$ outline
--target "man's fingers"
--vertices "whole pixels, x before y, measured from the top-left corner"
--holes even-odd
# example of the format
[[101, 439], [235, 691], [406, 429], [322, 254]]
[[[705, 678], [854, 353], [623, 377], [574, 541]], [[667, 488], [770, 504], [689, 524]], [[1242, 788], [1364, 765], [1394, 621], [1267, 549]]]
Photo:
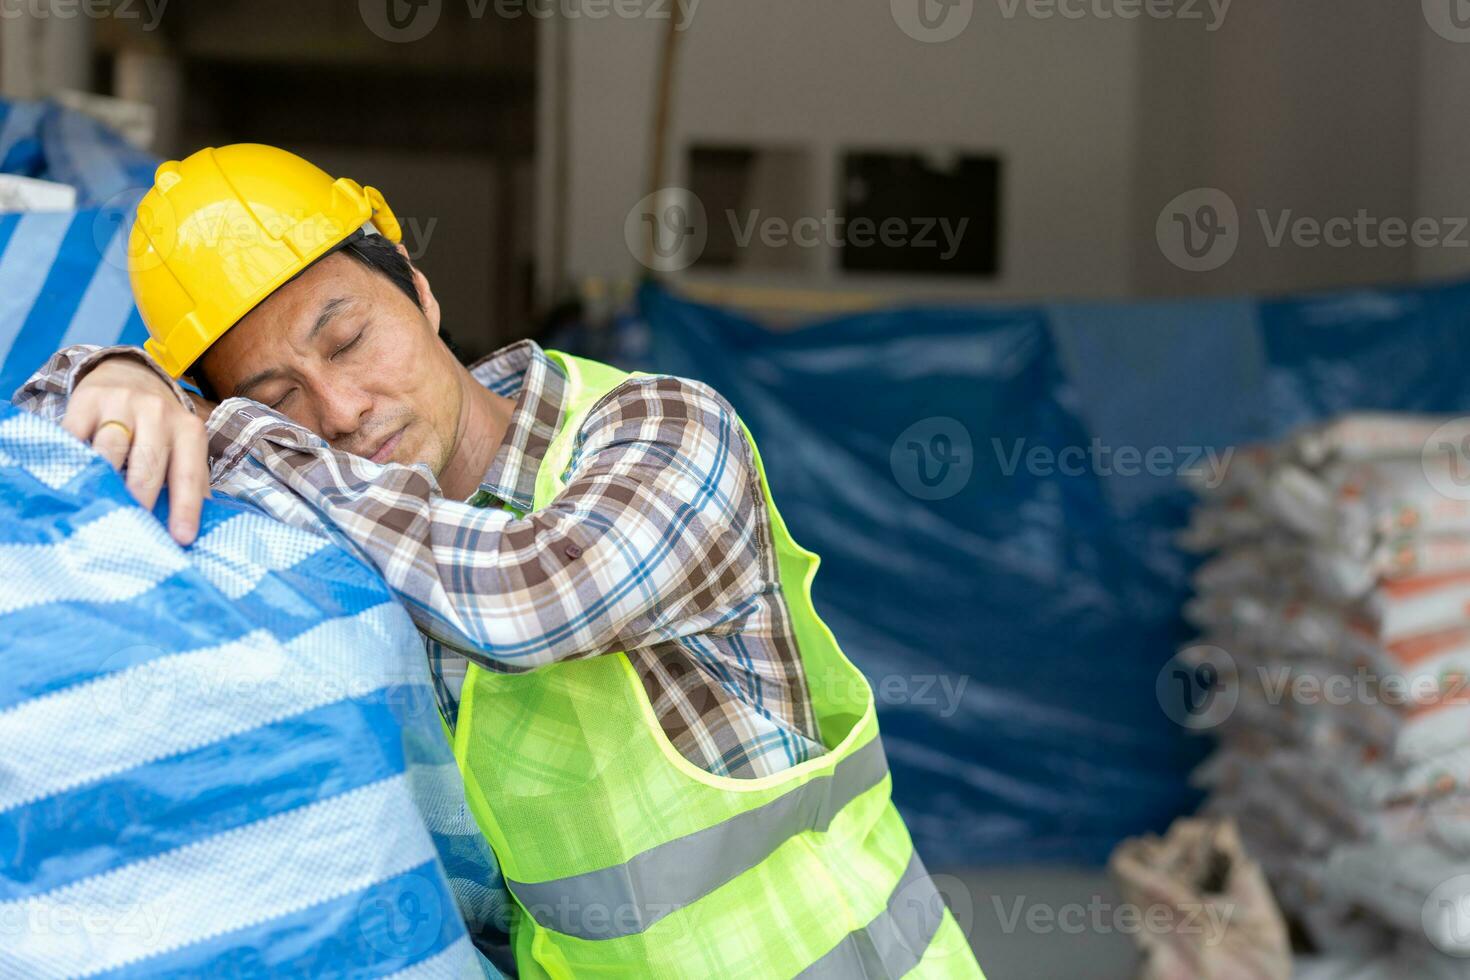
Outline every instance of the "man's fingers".
[[173, 390], [144, 364], [117, 356], [99, 362], [76, 386], [61, 424], [70, 434], [91, 444], [114, 468], [124, 473], [127, 489], [140, 506], [152, 511], [166, 481], [170, 486], [169, 531], [177, 542], [188, 545], [197, 537], [203, 498], [208, 494], [208, 447], [204, 424], [175, 400]]
[[191, 417], [180, 424], [171, 455], [168, 470], [169, 500], [169, 530], [175, 541], [181, 545], [191, 544], [197, 535], [203, 500], [208, 493], [208, 442], [203, 424]]
[[[172, 431], [163, 425], [161, 412], [140, 410], [132, 442], [132, 448], [127, 457], [126, 486], [142, 507], [151, 510], [156, 502], [167, 473], [172, 437]], [[105, 435], [99, 430], [98, 437]], [[112, 430], [116, 426], [105, 426]]]
[[[92, 431], [79, 436], [86, 441], [89, 437], [94, 448], [115, 469], [121, 472], [129, 457], [135, 438], [131, 416], [127, 419], [110, 416], [94, 424]], [[122, 424], [108, 424], [111, 420]]]
[[88, 442], [114, 469], [121, 471], [126, 463], [135, 437], [138, 424], [134, 408], [125, 398], [110, 393], [84, 392], [73, 397], [61, 422], [63, 428], [81, 441]]
[[90, 444], [110, 465], [124, 474], [126, 486], [139, 505], [152, 511], [166, 482], [170, 485], [169, 530], [172, 537], [183, 546], [197, 538], [203, 499], [208, 495], [208, 447], [205, 427], [201, 420], [179, 405], [170, 392], [157, 391], [161, 381], [145, 368], [119, 359], [105, 360], [77, 386], [61, 424], [69, 433]]
[[135, 441], [127, 459], [126, 487], [141, 507], [151, 511], [156, 503], [167, 474], [169, 453], [167, 448], [156, 443], [146, 444]]
[[98, 419], [98, 406], [94, 399], [77, 396], [73, 398], [69, 404], [61, 423], [62, 428], [80, 440], [86, 442], [90, 441]]

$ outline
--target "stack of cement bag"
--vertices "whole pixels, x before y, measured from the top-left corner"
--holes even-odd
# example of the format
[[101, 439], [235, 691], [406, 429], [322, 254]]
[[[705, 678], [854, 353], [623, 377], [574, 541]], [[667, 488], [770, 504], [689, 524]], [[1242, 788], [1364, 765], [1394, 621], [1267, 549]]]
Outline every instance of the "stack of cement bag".
[[[1369, 962], [1413, 963], [1412, 975], [1469, 976], [1470, 916], [1470, 419], [1356, 414], [1297, 434], [1280, 443], [1237, 450], [1219, 478], [1198, 482], [1199, 503], [1182, 543], [1206, 557], [1185, 615], [1200, 634], [1165, 670], [1207, 685], [1188, 707], [1184, 723], [1219, 735], [1220, 746], [1195, 775], [1209, 794], [1204, 814], [1236, 820], [1248, 853], [1265, 869], [1281, 908], [1319, 949]], [[1161, 675], [1160, 696], [1172, 685]]]

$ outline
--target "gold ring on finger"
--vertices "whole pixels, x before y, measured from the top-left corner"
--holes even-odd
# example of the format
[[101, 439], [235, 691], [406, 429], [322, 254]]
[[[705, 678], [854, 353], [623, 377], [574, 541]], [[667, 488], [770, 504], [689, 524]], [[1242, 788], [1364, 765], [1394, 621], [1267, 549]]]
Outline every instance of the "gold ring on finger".
[[129, 443], [133, 441], [133, 432], [130, 427], [120, 420], [106, 420], [99, 424], [94, 433], [94, 442], [96, 437], [102, 430], [108, 426], [117, 426], [123, 430]]

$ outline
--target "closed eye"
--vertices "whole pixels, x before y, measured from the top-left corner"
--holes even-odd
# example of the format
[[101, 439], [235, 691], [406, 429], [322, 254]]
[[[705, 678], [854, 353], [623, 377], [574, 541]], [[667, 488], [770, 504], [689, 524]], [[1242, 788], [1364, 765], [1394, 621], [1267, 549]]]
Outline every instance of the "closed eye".
[[366, 330], [361, 331], [351, 340], [337, 349], [332, 355], [332, 359], [356, 346], [362, 339]]

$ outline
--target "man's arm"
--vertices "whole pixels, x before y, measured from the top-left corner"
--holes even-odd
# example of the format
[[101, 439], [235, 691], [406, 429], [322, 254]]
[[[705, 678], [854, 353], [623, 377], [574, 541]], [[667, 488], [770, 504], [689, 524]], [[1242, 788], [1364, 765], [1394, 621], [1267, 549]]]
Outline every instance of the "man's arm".
[[56, 353], [12, 395], [12, 403], [17, 407], [54, 422], [61, 422], [66, 413], [69, 402], [80, 380], [104, 361], [113, 358], [143, 366], [166, 387], [173, 391], [183, 407], [188, 408], [188, 401], [182, 389], [140, 348], [122, 345], [106, 347], [91, 345], [74, 345]]
[[445, 499], [425, 466], [381, 465], [332, 449], [312, 434], [253, 402], [227, 400], [210, 420], [217, 486], [283, 485], [291, 499], [270, 492], [241, 494], [289, 523], [321, 520], [375, 565], [424, 632], [476, 662], [502, 670], [523, 670], [570, 658], [585, 657], [710, 628], [761, 587], [765, 576], [755, 508], [763, 505], [748, 446], [729, 404], [704, 385], [672, 378], [632, 380], [604, 399], [585, 422], [564, 491], [547, 507], [524, 517]]

